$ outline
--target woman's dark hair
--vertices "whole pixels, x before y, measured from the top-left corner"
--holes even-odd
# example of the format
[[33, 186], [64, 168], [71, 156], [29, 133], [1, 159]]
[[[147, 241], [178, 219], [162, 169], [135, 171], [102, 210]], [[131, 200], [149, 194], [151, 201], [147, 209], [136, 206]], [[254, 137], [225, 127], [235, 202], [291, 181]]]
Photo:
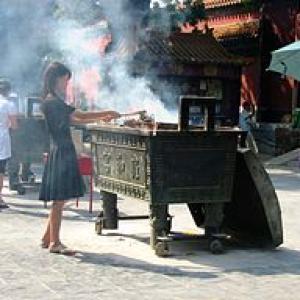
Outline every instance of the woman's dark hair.
[[45, 99], [49, 93], [50, 94], [55, 95], [55, 88], [57, 79], [60, 77], [67, 75], [71, 78], [71, 72], [66, 66], [61, 63], [57, 62], [52, 62], [54, 63], [49, 64], [44, 74], [43, 95], [43, 99]]

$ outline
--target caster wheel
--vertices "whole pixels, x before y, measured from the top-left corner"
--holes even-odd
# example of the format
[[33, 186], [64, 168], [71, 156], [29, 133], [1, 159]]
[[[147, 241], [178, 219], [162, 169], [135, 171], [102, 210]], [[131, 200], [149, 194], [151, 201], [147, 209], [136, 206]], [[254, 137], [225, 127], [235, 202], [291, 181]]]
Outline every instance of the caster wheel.
[[212, 240], [209, 244], [209, 250], [210, 250], [212, 254], [222, 254], [224, 251], [223, 245], [221, 241], [217, 239]]
[[18, 194], [21, 195], [25, 195], [26, 191], [24, 187], [22, 186], [18, 186], [17, 189]]
[[103, 220], [99, 219], [97, 219], [95, 223], [95, 230], [96, 234], [100, 235], [102, 234], [103, 226]]
[[168, 217], [167, 221], [166, 232], [168, 235], [171, 231], [172, 225], [172, 217]]
[[159, 257], [167, 257], [169, 254], [169, 248], [167, 243], [163, 242], [158, 242], [155, 246], [154, 251], [155, 249], [155, 254]]

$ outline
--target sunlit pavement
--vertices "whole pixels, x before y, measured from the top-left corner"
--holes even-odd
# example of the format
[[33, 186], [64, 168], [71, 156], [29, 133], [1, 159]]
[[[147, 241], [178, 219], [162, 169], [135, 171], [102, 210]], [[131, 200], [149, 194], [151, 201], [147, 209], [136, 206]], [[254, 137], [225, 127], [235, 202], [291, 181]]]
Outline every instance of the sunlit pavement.
[[[127, 299], [250, 299], [300, 299], [300, 180], [299, 169], [269, 169], [281, 204], [284, 228], [284, 244], [276, 250], [246, 249], [229, 248], [223, 255], [211, 255], [200, 242], [174, 242], [170, 248], [172, 256], [165, 258], [157, 258], [148, 244], [149, 228], [148, 220], [130, 221], [121, 221], [117, 231], [104, 231], [102, 236], [95, 235], [94, 220], [101, 206], [98, 193], [94, 195], [94, 211], [91, 216], [88, 212], [88, 200], [80, 200], [78, 209], [73, 202], [68, 203], [65, 210], [62, 231], [62, 239], [64, 243], [78, 251], [75, 257], [70, 257], [51, 254], [46, 250], [40, 248], [40, 239], [48, 211], [37, 198], [37, 190], [27, 190], [26, 196], [19, 196], [15, 193], [4, 190], [5, 199], [11, 208], [0, 212], [1, 241], [0, 246], [0, 299]], [[174, 219], [174, 231], [198, 232], [185, 206], [175, 206], [170, 209]], [[119, 209], [123, 214], [147, 214], [147, 203], [133, 200], [119, 200]]]

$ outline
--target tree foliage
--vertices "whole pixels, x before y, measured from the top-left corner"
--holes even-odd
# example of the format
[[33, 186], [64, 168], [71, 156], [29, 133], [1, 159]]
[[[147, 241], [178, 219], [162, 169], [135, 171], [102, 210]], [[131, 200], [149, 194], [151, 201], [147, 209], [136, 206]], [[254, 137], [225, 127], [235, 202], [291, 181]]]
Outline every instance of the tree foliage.
[[241, 3], [243, 5], [246, 10], [253, 9], [257, 9], [261, 6], [262, 2], [263, 1], [257, 0], [242, 0]]
[[150, 26], [164, 29], [168, 29], [172, 31], [177, 30], [183, 24], [188, 23], [192, 25], [196, 24], [201, 20], [205, 18], [205, 12], [204, 5], [202, 0], [182, 0], [184, 1], [176, 0], [161, 0], [162, 5], [158, 2], [154, 2], [153, 7], [150, 14]]

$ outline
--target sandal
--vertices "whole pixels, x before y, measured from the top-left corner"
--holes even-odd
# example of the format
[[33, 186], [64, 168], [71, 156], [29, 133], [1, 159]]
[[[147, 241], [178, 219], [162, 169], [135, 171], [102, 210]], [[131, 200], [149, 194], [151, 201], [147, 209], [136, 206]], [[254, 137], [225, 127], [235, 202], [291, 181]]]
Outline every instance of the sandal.
[[9, 208], [9, 207], [4, 201], [1, 196], [0, 198], [0, 209], [2, 209]]
[[76, 251], [68, 248], [65, 245], [61, 244], [57, 244], [59, 245], [54, 245], [49, 248], [49, 252], [52, 253], [65, 255], [72, 256], [76, 254]]
[[48, 242], [41, 240], [41, 241], [40, 245], [42, 249], [45, 249], [49, 248], [49, 242]]

